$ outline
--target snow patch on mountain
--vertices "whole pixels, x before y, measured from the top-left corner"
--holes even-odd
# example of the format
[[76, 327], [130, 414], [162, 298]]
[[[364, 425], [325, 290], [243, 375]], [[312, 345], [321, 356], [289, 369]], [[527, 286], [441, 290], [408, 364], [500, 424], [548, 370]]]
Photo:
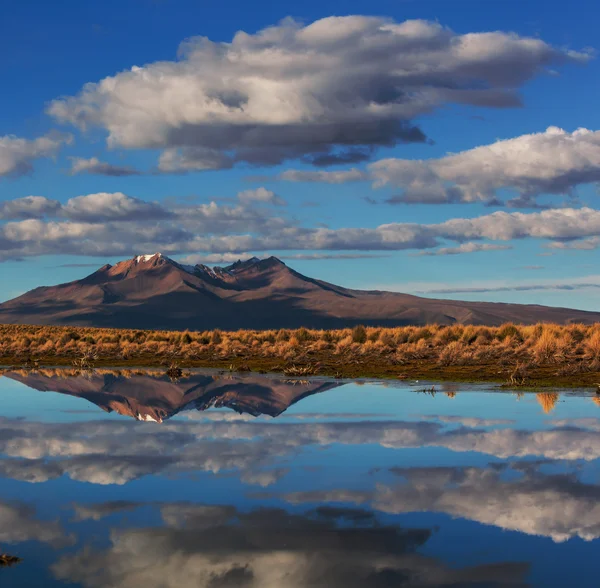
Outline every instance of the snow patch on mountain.
[[138, 263], [143, 262], [147, 262], [157, 256], [160, 258], [164, 257], [161, 255], [163, 254], [156, 252], [158, 253], [140, 255], [136, 256], [135, 261]]
[[139, 413], [135, 416], [138, 421], [150, 422], [163, 423], [162, 419], [157, 419], [152, 416], [149, 414], [143, 414]]

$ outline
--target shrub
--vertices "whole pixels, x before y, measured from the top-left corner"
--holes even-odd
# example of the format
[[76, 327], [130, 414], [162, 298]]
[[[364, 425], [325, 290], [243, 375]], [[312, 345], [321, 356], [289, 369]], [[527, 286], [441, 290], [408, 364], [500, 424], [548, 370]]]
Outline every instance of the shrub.
[[514, 338], [517, 340], [522, 341], [522, 336], [519, 330], [514, 324], [508, 323], [500, 327], [496, 334], [496, 338], [501, 341], [503, 341], [507, 338]]
[[361, 325], [356, 325], [352, 330], [352, 340], [354, 343], [363, 344], [367, 341], [367, 333], [365, 327]]
[[301, 328], [296, 331], [296, 337], [299, 342], [305, 342], [311, 339], [311, 337], [309, 331], [305, 328]]
[[290, 336], [290, 334], [288, 330], [284, 329], [280, 329], [277, 334], [275, 339], [279, 342], [284, 342], [289, 340]]

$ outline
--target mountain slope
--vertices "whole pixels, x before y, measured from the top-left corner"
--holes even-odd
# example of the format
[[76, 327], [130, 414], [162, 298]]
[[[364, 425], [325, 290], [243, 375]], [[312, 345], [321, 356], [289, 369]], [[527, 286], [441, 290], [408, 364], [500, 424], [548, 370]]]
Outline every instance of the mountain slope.
[[57, 286], [38, 288], [0, 305], [0, 323], [69, 325], [150, 329], [183, 329], [296, 328], [302, 326], [316, 328], [336, 328], [362, 324], [385, 326], [464, 323], [494, 325], [510, 322], [529, 324], [537, 322], [567, 323], [572, 322], [592, 323], [600, 321], [600, 313], [532, 305], [438, 300], [391, 292], [352, 290], [307, 277], [295, 271], [273, 256], [263, 260], [255, 258], [226, 267], [184, 266], [158, 253], [103, 266], [86, 278]]

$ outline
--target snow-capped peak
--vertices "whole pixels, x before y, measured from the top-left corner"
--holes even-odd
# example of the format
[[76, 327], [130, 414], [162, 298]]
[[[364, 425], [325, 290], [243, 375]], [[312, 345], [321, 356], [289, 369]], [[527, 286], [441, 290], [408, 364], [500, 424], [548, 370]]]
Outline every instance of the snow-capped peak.
[[161, 253], [157, 252], [158, 253], [140, 255], [136, 256], [135, 261], [138, 263], [143, 262], [147, 262], [156, 257], [162, 258], [163, 257]]

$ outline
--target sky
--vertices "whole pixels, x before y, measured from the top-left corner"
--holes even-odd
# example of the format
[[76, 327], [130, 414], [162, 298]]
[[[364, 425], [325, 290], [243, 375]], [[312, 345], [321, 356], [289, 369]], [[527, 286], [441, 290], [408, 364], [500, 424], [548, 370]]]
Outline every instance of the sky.
[[348, 287], [399, 291], [444, 298], [532, 303], [598, 310], [600, 227], [600, 114], [597, 107], [600, 75], [596, 26], [600, 8], [593, 0], [564, 2], [535, 0], [305, 1], [299, 4], [256, 2], [203, 3], [190, 0], [129, 0], [94, 2], [63, 0], [59, 6], [35, 0], [4, 0], [0, 32], [0, 79], [0, 302], [33, 288], [79, 279], [103, 264], [157, 251], [186, 263], [226, 264], [239, 258], [275, 255], [302, 273]]

